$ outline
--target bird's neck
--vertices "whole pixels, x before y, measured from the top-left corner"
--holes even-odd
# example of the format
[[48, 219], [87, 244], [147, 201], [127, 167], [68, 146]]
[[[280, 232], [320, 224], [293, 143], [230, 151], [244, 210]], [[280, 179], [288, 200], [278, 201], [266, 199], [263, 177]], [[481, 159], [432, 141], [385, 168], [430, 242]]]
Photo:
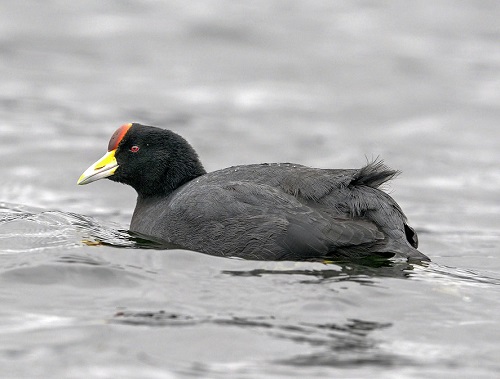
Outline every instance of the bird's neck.
[[207, 173], [199, 161], [191, 161], [183, 164], [176, 164], [176, 166], [167, 168], [164, 174], [160, 176], [157, 180], [147, 183], [142, 183], [136, 188], [135, 188], [138, 194], [138, 199], [142, 199], [146, 202], [148, 199], [163, 198], [167, 197], [172, 193], [185, 184], [198, 177]]

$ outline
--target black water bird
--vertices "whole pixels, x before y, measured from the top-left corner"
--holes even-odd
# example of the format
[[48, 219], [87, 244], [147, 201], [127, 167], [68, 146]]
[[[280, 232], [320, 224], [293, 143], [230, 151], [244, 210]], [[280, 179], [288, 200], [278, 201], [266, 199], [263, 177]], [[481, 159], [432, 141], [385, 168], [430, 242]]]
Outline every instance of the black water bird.
[[370, 258], [404, 257], [413, 260], [430, 260], [417, 249], [418, 242], [416, 232], [407, 224], [405, 215], [397, 203], [378, 187], [398, 174], [377, 160], [359, 169], [317, 169], [289, 163], [256, 164], [231, 167], [208, 173], [204, 169], [195, 151], [187, 141], [172, 131], [135, 123], [122, 125], [110, 138], [107, 154], [87, 169], [78, 180], [78, 184], [85, 184], [104, 178], [130, 185], [137, 191], [138, 197], [130, 227], [132, 231], [188, 249], [214, 255], [261, 260], [351, 260]]

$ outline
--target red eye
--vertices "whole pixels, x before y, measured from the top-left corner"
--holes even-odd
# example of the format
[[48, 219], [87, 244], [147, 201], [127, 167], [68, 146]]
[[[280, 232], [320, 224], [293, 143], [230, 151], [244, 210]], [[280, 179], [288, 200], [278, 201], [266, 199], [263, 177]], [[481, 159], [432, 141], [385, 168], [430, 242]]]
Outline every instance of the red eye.
[[133, 154], [134, 153], [138, 152], [140, 148], [138, 148], [140, 147], [135, 145], [131, 147], [130, 150]]

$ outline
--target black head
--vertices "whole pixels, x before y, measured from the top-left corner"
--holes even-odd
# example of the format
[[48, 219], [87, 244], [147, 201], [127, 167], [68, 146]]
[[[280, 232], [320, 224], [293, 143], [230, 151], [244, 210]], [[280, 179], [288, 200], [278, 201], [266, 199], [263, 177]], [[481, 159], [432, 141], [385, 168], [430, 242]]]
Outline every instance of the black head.
[[[91, 167], [83, 174], [79, 181], [80, 184], [85, 184], [103, 177], [132, 186], [142, 198], [167, 195], [185, 183], [197, 177], [206, 173], [196, 153], [186, 140], [172, 131], [135, 123], [124, 125], [113, 134], [109, 143], [107, 155]], [[101, 173], [108, 166], [106, 174]], [[87, 172], [93, 168], [94, 172]], [[113, 157], [105, 159], [108, 155]]]

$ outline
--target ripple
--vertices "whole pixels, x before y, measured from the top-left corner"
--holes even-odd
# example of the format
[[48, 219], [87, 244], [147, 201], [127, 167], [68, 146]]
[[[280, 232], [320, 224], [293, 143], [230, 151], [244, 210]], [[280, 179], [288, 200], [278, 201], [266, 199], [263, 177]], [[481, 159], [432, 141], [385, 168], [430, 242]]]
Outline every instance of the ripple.
[[79, 288], [92, 288], [115, 287], [123, 288], [132, 287], [139, 287], [144, 279], [143, 275], [125, 271], [124, 269], [117, 267], [98, 265], [85, 265], [39, 264], [35, 266], [14, 268], [3, 272], [0, 275], [3, 281], [14, 284], [45, 285], [57, 285], [55, 286], [67, 285]]
[[75, 320], [71, 318], [53, 315], [30, 313], [25, 313], [21, 315], [17, 314], [4, 314], [0, 315], [2, 322], [2, 328], [0, 329], [0, 333], [4, 334], [8, 334], [38, 330], [45, 328], [49, 328], [62, 327], [74, 324]]
[[125, 248], [164, 248], [168, 245], [147, 239], [139, 235], [134, 235], [125, 230], [120, 229], [118, 225], [108, 223], [104, 224], [91, 217], [74, 213], [39, 209], [15, 204], [0, 203], [0, 254], [13, 253], [43, 251], [54, 249], [68, 249], [75, 248], [85, 245], [91, 246], [96, 245], [104, 245]]
[[491, 273], [483, 273], [478, 271], [466, 269], [445, 266], [434, 263], [430, 263], [427, 268], [420, 267], [412, 272], [411, 278], [418, 281], [433, 282], [439, 284], [451, 284], [478, 287], [483, 287], [500, 286], [500, 278]]

